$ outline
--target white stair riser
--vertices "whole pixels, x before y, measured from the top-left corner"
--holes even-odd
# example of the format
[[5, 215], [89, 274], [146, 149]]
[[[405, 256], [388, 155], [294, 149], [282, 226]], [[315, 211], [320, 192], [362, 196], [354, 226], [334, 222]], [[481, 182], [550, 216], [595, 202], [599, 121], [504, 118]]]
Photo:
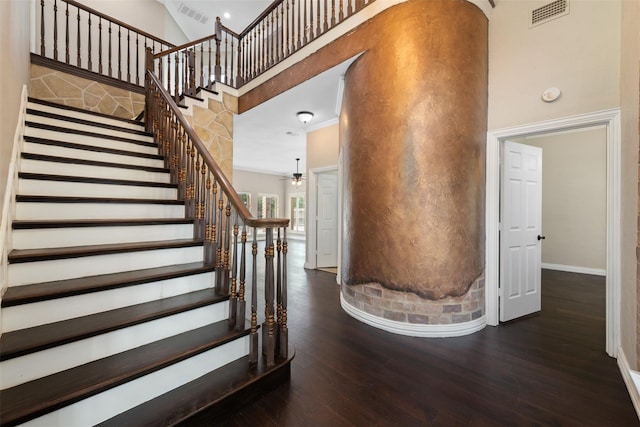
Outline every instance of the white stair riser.
[[161, 183], [170, 183], [170, 174], [165, 172], [155, 172], [115, 167], [107, 167], [79, 164], [72, 164], [48, 161], [25, 159], [22, 158], [20, 168], [22, 172], [82, 177], [105, 178], [145, 181]]
[[175, 200], [177, 197], [177, 190], [173, 188], [153, 187], [130, 185], [98, 184], [79, 182], [52, 181], [43, 180], [19, 179], [18, 186], [18, 194], [25, 195], [70, 196], [79, 197], [127, 198], [150, 199], [171, 199]]
[[2, 322], [3, 332], [7, 332], [70, 319], [78, 317], [111, 310], [183, 294], [212, 287], [214, 283], [214, 272], [208, 272], [121, 288], [45, 301], [2, 308]]
[[83, 426], [94, 425], [187, 383], [238, 359], [248, 354], [249, 338], [244, 337], [203, 353], [199, 355], [140, 378], [76, 403], [28, 422], [21, 425], [31, 427], [72, 426]]
[[83, 131], [90, 132], [119, 137], [133, 139], [138, 139], [144, 141], [153, 142], [153, 137], [146, 135], [140, 135], [122, 130], [113, 129], [109, 128], [97, 127], [90, 124], [84, 124], [66, 121], [66, 120], [52, 118], [43, 116], [39, 116], [31, 114], [27, 114], [26, 121], [33, 122], [41, 124], [73, 129]]
[[136, 124], [132, 123], [86, 113], [68, 110], [36, 103], [28, 102], [28, 108], [31, 109], [46, 112], [87, 120], [135, 130], [144, 130], [144, 126], [140, 124]]
[[182, 218], [186, 215], [184, 205], [141, 204], [99, 203], [51, 203], [29, 202], [17, 202], [16, 207], [16, 219], [23, 220], [66, 219], [112, 219], [155, 218]]
[[14, 230], [12, 236], [13, 249], [27, 249], [50, 248], [105, 244], [168, 240], [193, 238], [193, 224], [163, 224], [159, 225], [116, 226], [102, 227], [76, 227], [33, 229], [22, 229]]
[[54, 260], [10, 264], [8, 268], [8, 283], [15, 285], [29, 284], [104, 274], [185, 263], [203, 261], [203, 246], [195, 246], [196, 247], [179, 248], [100, 255]]
[[164, 161], [159, 159], [155, 159], [125, 155], [107, 153], [87, 150], [70, 148], [29, 142], [25, 142], [23, 152], [37, 154], [64, 157], [86, 160], [90, 160], [149, 167], [164, 167]]
[[65, 370], [166, 338], [228, 318], [228, 302], [223, 302], [143, 323], [63, 345], [0, 362], [0, 368], [3, 373], [0, 385], [0, 389], [5, 389]]
[[67, 142], [89, 146], [109, 148], [148, 154], [158, 154], [158, 147], [141, 145], [129, 142], [76, 134], [55, 131], [30, 127], [25, 127], [25, 135], [28, 136], [58, 141]]

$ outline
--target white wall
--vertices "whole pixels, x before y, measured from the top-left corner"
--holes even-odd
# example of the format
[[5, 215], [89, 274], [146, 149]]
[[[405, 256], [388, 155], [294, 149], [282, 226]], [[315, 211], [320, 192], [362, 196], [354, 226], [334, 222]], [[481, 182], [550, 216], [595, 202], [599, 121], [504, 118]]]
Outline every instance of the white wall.
[[290, 185], [290, 181], [281, 176], [234, 169], [233, 172], [233, 185], [237, 192], [246, 192], [251, 194], [251, 205], [250, 210], [253, 215], [257, 217], [257, 199], [259, 194], [276, 194], [279, 200], [278, 207], [278, 217], [282, 218], [287, 217], [285, 212], [286, 206], [286, 186]]
[[22, 0], [1, 0], [0, 5], [0, 97], [1, 101], [0, 106], [0, 186], [4, 198], [5, 187], [15, 131], [18, 117], [21, 93], [23, 85], [28, 84], [30, 76], [30, 2]]
[[166, 10], [163, 4], [156, 0], [81, 0], [80, 2], [85, 5], [162, 39], [169, 42], [177, 45], [185, 43], [188, 39], [171, 16]]
[[[545, 0], [520, 0], [516, 1], [497, 1], [489, 24], [489, 114], [488, 129], [492, 130], [617, 107], [620, 105], [620, 53], [621, 1], [599, 1], [571, 0], [570, 14], [529, 29], [528, 21], [531, 10], [549, 2]], [[548, 104], [541, 100], [541, 93], [548, 87], [559, 87], [563, 93], [556, 102]]]
[[543, 148], [542, 197], [542, 232], [546, 237], [542, 246], [542, 262], [562, 266], [602, 270], [606, 269], [606, 182], [607, 178], [606, 161], [606, 128], [600, 127], [589, 129], [525, 138], [517, 142]]

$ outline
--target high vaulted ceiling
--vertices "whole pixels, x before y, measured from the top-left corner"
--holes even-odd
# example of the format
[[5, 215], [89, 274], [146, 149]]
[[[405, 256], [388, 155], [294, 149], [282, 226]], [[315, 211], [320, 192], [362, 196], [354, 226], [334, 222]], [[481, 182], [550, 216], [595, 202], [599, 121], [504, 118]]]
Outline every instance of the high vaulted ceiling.
[[[340, 65], [236, 117], [234, 121], [234, 168], [289, 176], [295, 171], [296, 163], [295, 159], [300, 158], [300, 171], [306, 171], [306, 131], [334, 122], [337, 117], [336, 108], [340, 83], [340, 79], [350, 62]], [[191, 41], [213, 33], [215, 19], [218, 15], [225, 26], [236, 32], [240, 33], [271, 4], [271, 0], [159, 0]], [[314, 119], [304, 126], [296, 117], [297, 111], [310, 111], [314, 113]]]

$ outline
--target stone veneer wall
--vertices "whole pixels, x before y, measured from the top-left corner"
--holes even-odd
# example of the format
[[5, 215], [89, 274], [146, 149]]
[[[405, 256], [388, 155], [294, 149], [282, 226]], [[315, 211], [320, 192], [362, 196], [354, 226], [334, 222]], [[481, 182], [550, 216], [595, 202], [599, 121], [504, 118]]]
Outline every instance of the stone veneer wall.
[[228, 179], [232, 182], [233, 160], [233, 116], [238, 112], [238, 98], [222, 91], [218, 96], [204, 91], [199, 94], [205, 101], [190, 101], [188, 109], [183, 114], [205, 145]]
[[477, 319], [484, 315], [485, 285], [485, 278], [479, 278], [474, 281], [469, 291], [464, 295], [459, 297], [449, 297], [435, 301], [422, 298], [411, 292], [404, 292], [387, 289], [376, 283], [342, 286], [343, 297], [350, 305], [372, 315], [390, 320], [414, 324], [423, 324], [438, 325], [462, 323]]
[[133, 119], [144, 111], [144, 95], [111, 86], [38, 65], [32, 63], [29, 96], [36, 98], [86, 110], [108, 114], [127, 119]]

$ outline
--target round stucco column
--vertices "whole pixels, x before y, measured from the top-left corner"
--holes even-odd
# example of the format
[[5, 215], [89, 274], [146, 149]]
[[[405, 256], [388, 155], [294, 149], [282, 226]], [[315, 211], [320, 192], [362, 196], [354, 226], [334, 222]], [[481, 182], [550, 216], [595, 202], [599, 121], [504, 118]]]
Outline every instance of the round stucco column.
[[[379, 42], [354, 62], [346, 74], [340, 125], [340, 149], [343, 177], [343, 244], [341, 278], [344, 299], [351, 305], [372, 315], [399, 321], [431, 324], [464, 322], [483, 315], [484, 294], [479, 292], [484, 265], [484, 226], [485, 150], [487, 114], [488, 22], [481, 10], [466, 1], [433, 0], [408, 2], [395, 7], [380, 23]], [[469, 316], [453, 316], [465, 313], [463, 299], [475, 290], [476, 304], [467, 305]]]

